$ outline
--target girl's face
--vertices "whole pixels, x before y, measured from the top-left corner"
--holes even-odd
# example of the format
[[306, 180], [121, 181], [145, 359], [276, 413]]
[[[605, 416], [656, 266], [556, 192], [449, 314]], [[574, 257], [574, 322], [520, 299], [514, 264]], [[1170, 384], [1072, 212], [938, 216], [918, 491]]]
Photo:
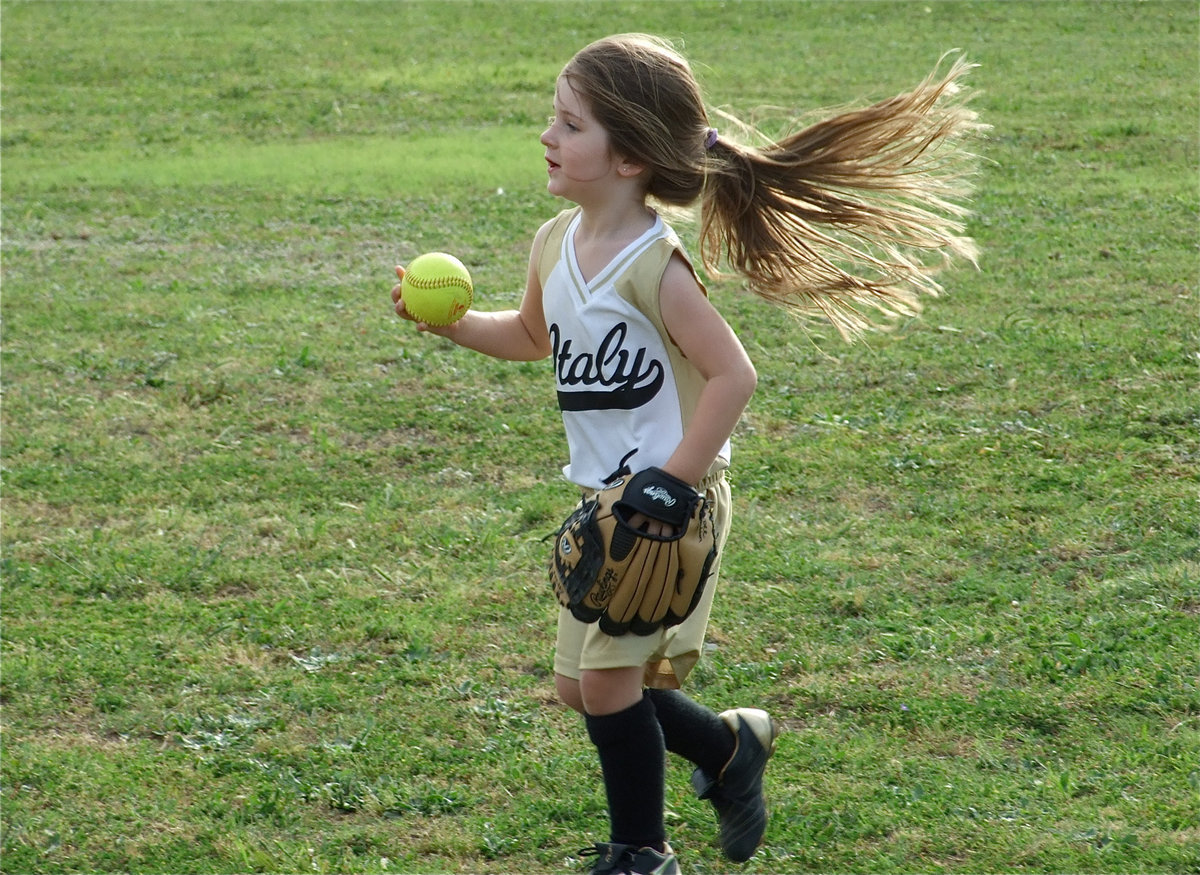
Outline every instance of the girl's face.
[[541, 135], [541, 142], [546, 148], [549, 179], [547, 187], [549, 192], [577, 203], [591, 193], [602, 193], [607, 183], [612, 182], [618, 174], [617, 167], [620, 161], [612, 153], [607, 132], [593, 116], [589, 106], [572, 88], [565, 78], [559, 77], [554, 102], [555, 115], [551, 118], [549, 128]]

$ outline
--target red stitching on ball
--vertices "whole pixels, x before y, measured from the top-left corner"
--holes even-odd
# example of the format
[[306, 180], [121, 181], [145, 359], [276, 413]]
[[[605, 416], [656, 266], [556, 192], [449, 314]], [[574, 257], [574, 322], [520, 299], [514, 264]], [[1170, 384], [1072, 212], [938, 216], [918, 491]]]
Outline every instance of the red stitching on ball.
[[443, 277], [432, 279], [410, 278], [406, 275], [405, 279], [414, 287], [426, 289], [435, 288], [448, 284], [451, 285], [457, 285], [469, 292], [471, 289], [471, 284], [466, 280], [460, 277]]

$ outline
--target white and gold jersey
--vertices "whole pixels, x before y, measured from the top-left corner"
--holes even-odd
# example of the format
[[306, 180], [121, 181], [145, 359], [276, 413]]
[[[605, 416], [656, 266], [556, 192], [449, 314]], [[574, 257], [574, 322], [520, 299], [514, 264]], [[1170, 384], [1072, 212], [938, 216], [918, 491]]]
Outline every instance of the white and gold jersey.
[[[563, 471], [568, 480], [585, 488], [599, 488], [607, 478], [624, 466], [635, 472], [650, 466], [662, 466], [676, 449], [695, 409], [704, 379], [669, 337], [660, 315], [659, 294], [661, 279], [671, 258], [678, 254], [691, 269], [691, 263], [673, 230], [657, 216], [653, 226], [621, 252], [594, 277], [586, 281], [576, 259], [574, 236], [581, 218], [578, 208], [560, 213], [550, 230], [539, 266], [545, 318], [549, 330], [558, 398], [571, 456]], [[713, 469], [728, 467], [730, 451], [727, 441]]]

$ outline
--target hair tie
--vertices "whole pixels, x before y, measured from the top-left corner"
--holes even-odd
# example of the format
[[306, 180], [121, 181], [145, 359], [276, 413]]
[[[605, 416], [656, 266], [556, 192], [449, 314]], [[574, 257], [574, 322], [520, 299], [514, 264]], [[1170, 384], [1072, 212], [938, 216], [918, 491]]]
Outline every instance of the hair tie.
[[718, 141], [718, 129], [709, 127], [707, 130], [704, 145], [706, 151], [712, 149]]

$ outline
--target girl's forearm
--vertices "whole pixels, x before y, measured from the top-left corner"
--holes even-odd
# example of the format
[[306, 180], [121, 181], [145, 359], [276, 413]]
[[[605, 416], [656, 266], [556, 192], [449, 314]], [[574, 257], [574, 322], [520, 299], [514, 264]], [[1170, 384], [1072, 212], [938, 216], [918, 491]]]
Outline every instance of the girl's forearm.
[[540, 337], [528, 327], [520, 310], [490, 312], [470, 311], [455, 324], [430, 330], [452, 340], [459, 345], [496, 358], [513, 361], [531, 361], [543, 359], [550, 353], [549, 337]]
[[706, 384], [700, 396], [694, 415], [680, 443], [663, 467], [667, 472], [691, 484], [697, 484], [703, 479], [722, 448], [733, 432], [756, 386], [756, 374], [752, 368], [747, 371], [715, 377]]

